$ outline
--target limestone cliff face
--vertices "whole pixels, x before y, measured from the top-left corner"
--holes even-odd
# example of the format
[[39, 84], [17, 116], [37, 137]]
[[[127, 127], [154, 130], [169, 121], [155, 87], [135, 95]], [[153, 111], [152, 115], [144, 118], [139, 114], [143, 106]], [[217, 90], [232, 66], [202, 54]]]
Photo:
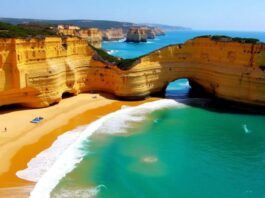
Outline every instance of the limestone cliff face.
[[57, 33], [58, 35], [67, 36], [75, 36], [77, 35], [79, 30], [80, 30], [80, 27], [76, 26], [66, 25], [58, 25], [57, 29]]
[[125, 35], [122, 28], [110, 28], [112, 29], [108, 29], [104, 31], [103, 32], [103, 40], [107, 41], [111, 41], [120, 40], [125, 38]]
[[153, 31], [155, 32], [156, 36], [161, 36], [165, 35], [165, 33], [162, 29], [158, 28], [154, 28]]
[[234, 101], [265, 106], [265, 73], [264, 69], [265, 61], [265, 44], [258, 43], [256, 44], [244, 43], [229, 41], [215, 41], [210, 38], [198, 38], [189, 41], [182, 45], [175, 45], [163, 48], [139, 59], [134, 66], [126, 76], [127, 90], [130, 90], [130, 93], [122, 93], [124, 96], [147, 95], [163, 90], [170, 82], [180, 78], [186, 78], [200, 85], [209, 92], [221, 98]]
[[99, 29], [95, 28], [90, 28], [86, 29], [82, 29], [78, 32], [78, 36], [80, 36], [82, 38], [86, 39], [88, 42], [89, 43], [93, 46], [97, 48], [101, 48], [102, 44], [102, 33]]
[[58, 25], [57, 30], [57, 34], [60, 36], [74, 36], [86, 39], [89, 44], [97, 48], [101, 48], [102, 44], [102, 33], [99, 29], [95, 28], [93, 28], [81, 29], [81, 28], [77, 26], [65, 25]]
[[99, 58], [98, 54], [89, 47], [86, 41], [78, 38], [68, 38], [64, 40], [55, 37], [42, 40], [0, 39], [0, 106], [11, 104], [20, 104], [31, 107], [44, 107], [58, 102], [62, 99], [63, 93], [68, 93], [77, 94], [81, 92], [96, 91], [101, 91], [111, 93], [117, 96], [125, 98], [143, 98], [157, 92], [164, 90], [169, 83], [180, 78], [186, 78], [202, 86], [209, 92], [214, 94], [218, 97], [229, 100], [264, 106], [265, 106], [265, 44], [258, 43], [253, 44], [225, 41], [215, 41], [209, 38], [199, 38], [191, 40], [182, 45], [174, 45], [163, 48], [147, 55], [137, 60], [130, 69], [122, 70], [116, 66], [108, 63]]
[[147, 42], [147, 37], [146, 30], [144, 28], [140, 28], [135, 27], [131, 28], [130, 28], [127, 34], [126, 42], [133, 42], [137, 43], [142, 42]]
[[155, 36], [160, 36], [165, 35], [165, 31], [164, 33], [160, 28], [146, 27], [134, 27], [130, 28], [127, 34], [127, 38], [126, 41], [129, 42], [136, 42], [134, 43], [143, 42], [147, 42], [147, 39], [154, 39], [157, 37]]
[[100, 85], [100, 81], [96, 83], [94, 80], [92, 73], [99, 67], [103, 67], [103, 63], [93, 60], [92, 57], [95, 53], [87, 46], [87, 41], [77, 38], [68, 38], [64, 40], [56, 37], [54, 38], [47, 38], [43, 40], [39, 40], [33, 39], [29, 40], [15, 39], [0, 39], [0, 105], [16, 104], [20, 104], [31, 107], [43, 107], [48, 106], [61, 100], [63, 93], [67, 92], [69, 93], [76, 94], [93, 89], [94, 84]]
[[156, 32], [152, 29], [148, 28], [146, 29], [147, 39], [155, 39], [156, 35]]

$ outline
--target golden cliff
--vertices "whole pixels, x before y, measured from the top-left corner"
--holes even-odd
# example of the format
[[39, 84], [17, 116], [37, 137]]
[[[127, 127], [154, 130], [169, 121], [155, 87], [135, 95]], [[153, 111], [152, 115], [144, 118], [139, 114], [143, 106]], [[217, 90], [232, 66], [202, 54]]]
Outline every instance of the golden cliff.
[[137, 43], [142, 42], [147, 42], [147, 39], [154, 39], [157, 37], [155, 36], [160, 36], [165, 35], [165, 31], [164, 33], [160, 28], [148, 27], [131, 27], [127, 33], [126, 42], [133, 42]]
[[87, 40], [88, 43], [93, 46], [97, 48], [101, 48], [102, 44], [102, 32], [97, 28], [91, 28], [81, 29], [81, 28], [77, 26], [65, 25], [58, 25], [57, 30], [57, 34], [60, 36], [75, 36], [80, 37]]
[[[139, 59], [127, 75], [127, 82], [139, 86], [133, 86], [135, 93], [131, 96], [139, 94], [147, 95], [165, 89], [168, 83], [180, 78], [187, 78], [192, 82], [201, 86], [207, 91], [220, 98], [233, 101], [265, 106], [265, 73], [264, 69], [265, 63], [265, 44], [259, 43], [254, 44], [235, 41], [228, 39], [223, 39], [216, 41], [210, 38], [197, 38], [189, 41], [182, 45], [172, 45], [156, 51]], [[142, 82], [137, 84], [135, 80], [138, 75], [137, 81]], [[142, 74], [137, 75], [141, 70]]]
[[87, 29], [81, 29], [78, 34], [79, 37], [80, 35], [80, 37], [85, 39], [89, 42], [88, 43], [97, 48], [101, 48], [102, 44], [102, 33], [99, 29], [95, 28], [89, 28]]
[[265, 44], [257, 43], [255, 44], [224, 40], [216, 41], [210, 38], [198, 38], [188, 41], [182, 45], [174, 45], [163, 48], [138, 59], [128, 68], [121, 69], [115, 65], [104, 61], [97, 52], [90, 48], [84, 40], [76, 38], [70, 38], [63, 40], [59, 38], [47, 38], [43, 40], [0, 39], [0, 106], [11, 104], [20, 104], [31, 107], [45, 107], [60, 101], [64, 93], [68, 93], [77, 94], [81, 92], [95, 91], [99, 91], [111, 93], [119, 97], [127, 98], [143, 98], [157, 92], [163, 91], [170, 82], [180, 78], [187, 78], [192, 82], [199, 84], [209, 92], [223, 99], [257, 105], [265, 106], [265, 74], [264, 70], [265, 62]]
[[104, 31], [103, 32], [103, 40], [107, 41], [111, 41], [120, 40], [125, 38], [125, 35], [122, 28], [110, 28], [112, 29], [108, 29]]
[[127, 42], [133, 42], [137, 43], [142, 42], [147, 42], [147, 38], [146, 29], [144, 28], [143, 28], [134, 27], [130, 28], [127, 34], [126, 41]]
[[43, 40], [31, 39], [32, 40], [16, 39], [0, 39], [0, 105], [17, 104], [33, 107], [43, 107], [48, 106], [61, 100], [63, 93], [67, 92], [75, 94], [85, 91], [89, 91], [89, 83], [86, 82], [90, 72], [89, 67], [94, 66], [95, 68], [102, 65], [102, 63], [93, 60], [92, 57], [93, 52], [87, 45], [87, 41], [77, 38], [68, 38], [64, 40], [58, 37], [48, 38]]

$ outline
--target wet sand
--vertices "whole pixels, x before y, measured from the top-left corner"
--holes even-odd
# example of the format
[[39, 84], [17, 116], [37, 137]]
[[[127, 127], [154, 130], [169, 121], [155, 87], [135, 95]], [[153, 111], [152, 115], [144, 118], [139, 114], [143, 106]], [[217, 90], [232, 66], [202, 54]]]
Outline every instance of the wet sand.
[[[27, 197], [34, 185], [34, 183], [23, 180], [16, 176], [16, 172], [26, 168], [28, 162], [40, 152], [50, 147], [57, 137], [62, 134], [79, 126], [86, 125], [102, 116], [119, 109], [124, 105], [135, 106], [146, 102], [156, 100], [152, 98], [144, 101], [129, 102], [125, 101], [118, 101], [111, 98], [104, 97], [97, 94], [80, 94], [80, 95], [62, 100], [59, 104], [47, 108], [37, 109], [0, 109], [0, 157], [1, 161], [0, 170], [0, 197]], [[38, 116], [44, 117], [44, 120], [38, 124], [33, 124], [29, 121]], [[8, 128], [6, 133], [4, 128]]]

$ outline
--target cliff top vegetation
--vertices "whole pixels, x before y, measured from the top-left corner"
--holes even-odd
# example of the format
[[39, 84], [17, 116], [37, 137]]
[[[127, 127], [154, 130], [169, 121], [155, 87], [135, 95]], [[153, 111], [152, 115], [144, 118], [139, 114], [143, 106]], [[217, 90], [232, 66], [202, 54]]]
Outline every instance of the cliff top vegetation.
[[260, 43], [260, 40], [253, 38], [245, 38], [235, 37], [231, 37], [223, 35], [202, 35], [204, 36], [199, 36], [194, 38], [194, 39], [199, 38], [210, 38], [215, 41], [220, 41], [233, 42], [248, 43], [255, 44]]
[[109, 62], [109, 63], [117, 65], [120, 69], [125, 70], [126, 70], [130, 69], [133, 65], [134, 62], [141, 57], [130, 59], [124, 59], [117, 57], [111, 55], [106, 52], [105, 50], [93, 47], [94, 46], [90, 45], [91, 48], [95, 50], [100, 59], [103, 61]]
[[19, 38], [36, 37], [55, 36], [56, 34], [55, 32], [51, 30], [48, 26], [44, 25], [30, 24], [12, 25], [7, 23], [1, 22], [0, 23], [0, 38]]

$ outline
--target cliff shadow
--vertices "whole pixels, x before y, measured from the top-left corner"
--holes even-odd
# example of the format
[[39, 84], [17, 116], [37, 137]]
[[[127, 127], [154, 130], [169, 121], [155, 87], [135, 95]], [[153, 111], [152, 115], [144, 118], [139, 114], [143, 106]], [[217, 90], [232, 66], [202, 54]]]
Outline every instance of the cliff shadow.
[[8, 113], [19, 111], [32, 110], [32, 108], [24, 107], [22, 105], [16, 104], [10, 104], [12, 105], [8, 105], [0, 106], [0, 116]]
[[[177, 102], [191, 106], [197, 108], [201, 108], [206, 110], [211, 111], [222, 113], [239, 114], [246, 114], [257, 115], [255, 114], [265, 115], [265, 107], [263, 107], [236, 102], [226, 100], [215, 97], [214, 95], [207, 92], [199, 85], [186, 79], [179, 79], [168, 84], [167, 88], [164, 90], [163, 95], [160, 95], [160, 97], [176, 100]], [[176, 83], [177, 89], [170, 89], [173, 83]], [[178, 81], [181, 83], [177, 83]], [[189, 84], [182, 84], [187, 83]]]

